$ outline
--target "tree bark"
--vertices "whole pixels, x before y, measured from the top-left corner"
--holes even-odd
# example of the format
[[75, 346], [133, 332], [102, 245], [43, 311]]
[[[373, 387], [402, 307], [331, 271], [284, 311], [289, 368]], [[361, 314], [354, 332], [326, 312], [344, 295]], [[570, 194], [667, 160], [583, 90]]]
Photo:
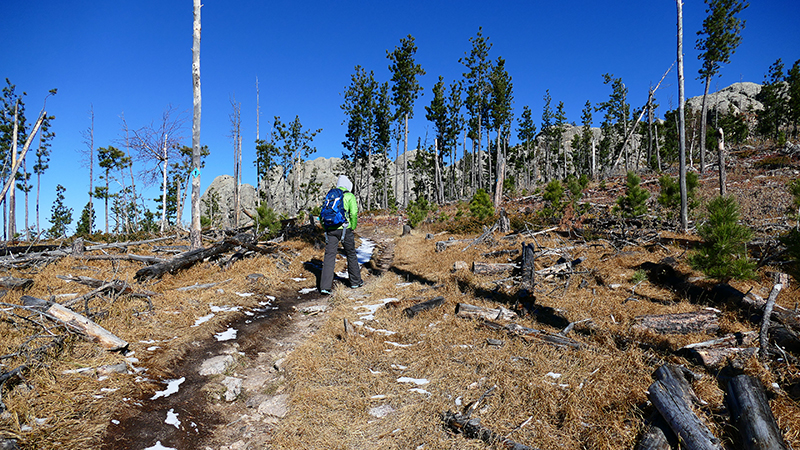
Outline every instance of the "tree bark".
[[192, 146], [192, 184], [191, 205], [192, 203], [190, 242], [192, 248], [197, 249], [201, 248], [200, 199], [200, 191], [201, 187], [200, 178], [201, 154], [200, 134], [201, 126], [201, 95], [200, 62], [201, 20], [201, 0], [193, 0], [193, 36], [192, 59], [193, 101]]
[[172, 259], [162, 263], [143, 268], [136, 272], [135, 279], [140, 282], [161, 277], [167, 273], [175, 273], [204, 260], [204, 259], [224, 253], [243, 243], [251, 243], [254, 239], [252, 235], [248, 234], [241, 234], [231, 238], [227, 239], [209, 248], [202, 248], [193, 250], [179, 255]]
[[495, 212], [500, 208], [502, 204], [503, 194], [503, 186], [505, 175], [506, 166], [505, 159], [501, 153], [498, 150], [496, 175], [497, 177], [495, 185], [494, 202], [494, 206]]
[[512, 271], [518, 267], [516, 264], [508, 263], [489, 263], [474, 261], [472, 268], [473, 273], [481, 275], [494, 275], [498, 274]]

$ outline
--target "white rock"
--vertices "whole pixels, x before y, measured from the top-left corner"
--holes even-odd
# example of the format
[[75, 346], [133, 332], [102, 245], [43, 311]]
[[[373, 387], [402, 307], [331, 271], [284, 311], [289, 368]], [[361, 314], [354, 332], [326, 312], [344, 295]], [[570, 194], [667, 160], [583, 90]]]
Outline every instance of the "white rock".
[[383, 418], [387, 416], [395, 411], [389, 404], [385, 404], [376, 407], [370, 408], [368, 413], [372, 416], [378, 418]]
[[287, 408], [288, 394], [280, 394], [270, 398], [261, 403], [258, 408], [258, 412], [263, 415], [281, 418], [285, 417], [288, 409]]
[[235, 361], [233, 356], [229, 355], [220, 355], [215, 357], [214, 357], [207, 360], [202, 363], [199, 373], [204, 376], [221, 374], [227, 370]]
[[242, 390], [243, 380], [239, 378], [231, 377], [226, 377], [221, 383], [226, 387], [225, 400], [231, 402], [235, 400], [240, 395]]

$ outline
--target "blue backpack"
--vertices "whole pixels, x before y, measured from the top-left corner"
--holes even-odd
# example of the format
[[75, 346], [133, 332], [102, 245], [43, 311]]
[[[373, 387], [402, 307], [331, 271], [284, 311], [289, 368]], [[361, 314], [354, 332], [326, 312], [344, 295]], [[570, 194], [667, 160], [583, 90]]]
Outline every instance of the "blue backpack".
[[320, 221], [326, 229], [331, 229], [336, 228], [342, 225], [347, 221], [346, 214], [343, 203], [344, 201], [344, 191], [338, 188], [333, 188], [327, 193], [321, 208], [320, 217]]

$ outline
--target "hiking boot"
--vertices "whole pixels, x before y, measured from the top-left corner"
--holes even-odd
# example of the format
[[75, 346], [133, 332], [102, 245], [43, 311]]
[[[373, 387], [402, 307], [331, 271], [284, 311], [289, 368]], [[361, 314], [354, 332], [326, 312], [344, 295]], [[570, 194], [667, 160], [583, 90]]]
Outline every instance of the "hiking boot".
[[331, 291], [326, 289], [320, 289], [319, 292], [320, 294], [325, 295], [331, 295]]
[[356, 284], [353, 284], [349, 287], [352, 289], [357, 289], [363, 287], [364, 284], [362, 280], [361, 282], [360, 282]]

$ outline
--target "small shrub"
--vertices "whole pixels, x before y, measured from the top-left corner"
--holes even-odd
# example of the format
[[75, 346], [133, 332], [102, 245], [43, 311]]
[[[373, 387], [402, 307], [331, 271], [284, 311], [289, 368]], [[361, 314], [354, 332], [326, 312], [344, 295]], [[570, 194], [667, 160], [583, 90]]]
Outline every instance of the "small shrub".
[[760, 169], [769, 170], [792, 166], [792, 161], [788, 156], [782, 155], [775, 155], [766, 157], [761, 160], [754, 163], [754, 167]]
[[420, 196], [414, 201], [410, 202], [406, 210], [407, 216], [411, 227], [415, 228], [427, 218], [429, 212], [433, 209], [432, 206], [424, 196]]
[[478, 189], [469, 204], [469, 208], [471, 215], [479, 221], [483, 221], [494, 215], [494, 207], [489, 195], [484, 189]]
[[626, 195], [617, 199], [617, 204], [613, 210], [619, 213], [622, 217], [629, 218], [644, 216], [647, 212], [646, 202], [650, 195], [650, 192], [640, 186], [641, 179], [634, 172], [630, 171], [627, 174], [627, 181], [626, 183], [627, 191]]
[[732, 279], [752, 279], [755, 274], [755, 264], [747, 260], [746, 244], [752, 236], [751, 230], [739, 223], [740, 218], [739, 207], [733, 197], [717, 197], [708, 204], [707, 208], [709, 216], [705, 222], [698, 227], [698, 233], [704, 241], [700, 249], [690, 256], [689, 262], [692, 267], [703, 272], [707, 276], [724, 281]]
[[[679, 213], [681, 200], [680, 197], [680, 187], [678, 181], [667, 174], [663, 174], [659, 179], [660, 187], [660, 192], [657, 198], [657, 202], [668, 211], [667, 213], [670, 218], [675, 217]], [[687, 172], [686, 181], [687, 190], [688, 208], [690, 212], [695, 209], [698, 203], [697, 198], [697, 190], [699, 186], [699, 179], [697, 173], [693, 172]]]
[[204, 215], [201, 215], [200, 219], [200, 223], [202, 228], [210, 227], [211, 225], [211, 219], [208, 217]]
[[632, 284], [636, 284], [640, 283], [646, 279], [647, 279], [647, 273], [643, 270], [636, 270], [630, 280]]
[[281, 219], [273, 209], [269, 207], [266, 203], [262, 203], [256, 210], [256, 217], [255, 224], [257, 233], [267, 232], [271, 234], [274, 234], [281, 230]]
[[560, 180], [552, 180], [546, 185], [543, 197], [545, 204], [541, 212], [541, 215], [546, 218], [558, 218], [563, 214], [564, 204], [564, 188]]

